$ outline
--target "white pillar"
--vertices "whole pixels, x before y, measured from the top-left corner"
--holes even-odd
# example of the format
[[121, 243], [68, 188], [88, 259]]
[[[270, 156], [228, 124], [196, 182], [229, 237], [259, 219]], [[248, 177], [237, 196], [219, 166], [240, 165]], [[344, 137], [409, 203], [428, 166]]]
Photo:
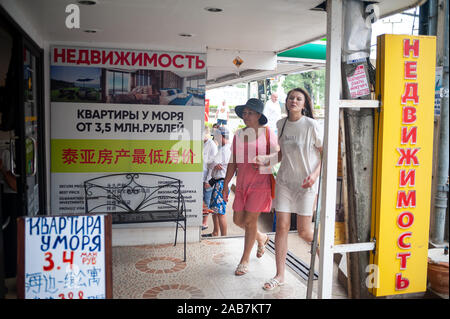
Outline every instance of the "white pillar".
[[318, 293], [318, 297], [322, 299], [327, 299], [331, 298], [333, 273], [333, 254], [335, 223], [336, 197], [337, 164], [338, 150], [339, 110], [339, 105], [341, 82], [341, 46], [342, 24], [342, 0], [329, 0], [327, 7], [327, 51], [325, 105], [325, 119], [323, 163], [323, 183], [321, 201], [320, 224], [319, 286]]

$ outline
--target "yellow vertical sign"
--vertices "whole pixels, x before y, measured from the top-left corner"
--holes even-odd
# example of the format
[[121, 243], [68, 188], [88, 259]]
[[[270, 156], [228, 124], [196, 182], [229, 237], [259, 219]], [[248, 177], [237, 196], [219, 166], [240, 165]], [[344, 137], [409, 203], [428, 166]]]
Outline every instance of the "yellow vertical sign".
[[384, 35], [378, 36], [377, 53], [377, 95], [381, 101], [381, 107], [375, 114], [373, 195], [372, 200], [372, 238], [376, 238], [376, 249], [371, 254], [371, 264], [375, 265], [371, 274], [373, 281], [366, 282], [371, 293], [376, 296], [392, 295], [425, 291], [426, 286], [432, 168], [433, 140], [435, 60], [436, 58], [436, 38], [431, 36]]

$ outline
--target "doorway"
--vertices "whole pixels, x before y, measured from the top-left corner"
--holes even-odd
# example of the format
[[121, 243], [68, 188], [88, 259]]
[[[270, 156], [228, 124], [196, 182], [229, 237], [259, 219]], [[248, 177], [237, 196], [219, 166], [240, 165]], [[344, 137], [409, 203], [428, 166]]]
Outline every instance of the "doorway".
[[0, 163], [1, 170], [0, 177], [0, 210], [1, 232], [4, 247], [0, 247], [0, 262], [4, 267], [4, 276], [8, 278], [16, 276], [17, 244], [17, 227], [16, 218], [23, 216], [33, 216], [45, 214], [45, 160], [43, 110], [43, 80], [42, 63], [43, 51], [22, 30], [5, 11], [0, 10], [0, 40], [2, 44], [0, 48]]

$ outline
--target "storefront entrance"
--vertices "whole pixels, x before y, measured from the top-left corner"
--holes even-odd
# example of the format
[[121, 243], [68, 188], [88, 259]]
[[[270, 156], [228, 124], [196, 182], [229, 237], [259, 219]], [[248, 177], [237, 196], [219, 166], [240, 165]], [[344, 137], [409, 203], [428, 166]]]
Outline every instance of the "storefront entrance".
[[0, 176], [1, 198], [0, 215], [3, 245], [0, 249], [0, 262], [4, 268], [4, 276], [7, 278], [16, 276], [16, 252], [17, 248], [16, 219], [21, 216], [33, 216], [44, 213], [45, 201], [45, 157], [43, 133], [43, 101], [42, 88], [43, 84], [42, 61], [43, 52], [12, 20], [4, 11], [0, 9], [0, 37], [2, 45], [0, 51], [0, 136], [1, 172]]

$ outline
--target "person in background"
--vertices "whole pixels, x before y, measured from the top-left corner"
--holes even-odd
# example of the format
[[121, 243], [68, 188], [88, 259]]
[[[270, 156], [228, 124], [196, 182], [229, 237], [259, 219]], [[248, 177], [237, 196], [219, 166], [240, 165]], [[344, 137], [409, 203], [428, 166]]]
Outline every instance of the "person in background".
[[10, 153], [9, 149], [0, 149], [0, 184], [2, 184], [2, 188], [3, 192], [2, 197], [2, 212], [3, 220], [0, 220], [0, 227], [5, 224], [9, 223], [11, 216], [14, 216], [15, 212], [11, 211], [12, 207], [11, 204], [15, 203], [15, 199], [17, 195], [17, 182], [16, 177], [12, 174], [10, 166]]
[[209, 127], [205, 125], [204, 131], [204, 135], [203, 142], [204, 140], [203, 157], [203, 201], [204, 211], [202, 223], [202, 230], [208, 229], [207, 222], [208, 218], [210, 201], [212, 193], [212, 188], [208, 182], [211, 178], [211, 171], [209, 167], [218, 151], [217, 145], [215, 141], [211, 139], [211, 136]]
[[280, 105], [278, 101], [278, 94], [275, 92], [273, 92], [270, 97], [270, 98], [266, 103], [264, 109], [264, 114], [267, 118], [268, 121], [267, 124], [271, 129], [273, 131], [277, 134], [277, 128], [276, 124], [279, 119], [281, 119], [281, 109]]
[[229, 130], [225, 127], [221, 126], [213, 132], [214, 138], [218, 143], [218, 151], [211, 164], [213, 167], [211, 175], [212, 177], [213, 189], [211, 198], [210, 207], [214, 212], [212, 216], [214, 228], [210, 236], [218, 236], [220, 231], [220, 236], [227, 236], [227, 230], [226, 211], [227, 203], [223, 197], [224, 180], [227, 169], [227, 167], [231, 154], [229, 139]]
[[[258, 166], [254, 162], [257, 154], [266, 154], [267, 150], [267, 143], [269, 143], [269, 153], [278, 152], [278, 147], [276, 135], [269, 128], [263, 127], [267, 123], [267, 119], [263, 113], [264, 105], [259, 99], [252, 98], [248, 100], [246, 104], [237, 106], [235, 109], [236, 114], [243, 119], [246, 127], [235, 132], [232, 144], [232, 153], [225, 177], [223, 192], [223, 196], [226, 202], [228, 199], [228, 185], [237, 171], [235, 195], [233, 206], [234, 213], [233, 218], [234, 223], [245, 230], [244, 250], [240, 261], [235, 271], [235, 275], [240, 276], [247, 273], [250, 258], [250, 254], [256, 240], [258, 244], [256, 258], [261, 258], [265, 251], [265, 247], [269, 240], [269, 236], [258, 231], [257, 223], [259, 216], [262, 212], [269, 212], [272, 204], [271, 189], [271, 181], [269, 173], [260, 171]], [[266, 133], [270, 134], [268, 139]]]
[[16, 220], [18, 216], [19, 200], [17, 192], [17, 181], [12, 172], [10, 160], [11, 160], [11, 156], [9, 148], [0, 148], [0, 185], [1, 183], [0, 191], [3, 190], [1, 197], [1, 211], [0, 226], [3, 230], [4, 248], [4, 258], [5, 264], [4, 272], [5, 278], [15, 277], [17, 272], [16, 263], [11, 261], [17, 260], [17, 251], [16, 247], [17, 237], [17, 227]]
[[274, 204], [277, 219], [275, 240], [276, 270], [276, 275], [263, 285], [263, 289], [271, 290], [284, 284], [284, 278], [286, 261], [288, 234], [290, 227], [291, 213], [297, 213], [298, 235], [309, 244], [313, 239], [312, 217], [318, 192], [318, 180], [320, 175], [322, 148], [322, 136], [319, 129], [318, 123], [314, 120], [311, 99], [306, 91], [301, 88], [295, 88], [288, 93], [285, 105], [288, 117], [282, 119], [277, 122], [280, 149], [277, 160], [273, 161], [273, 158], [259, 156], [256, 162], [260, 165], [266, 166], [281, 161], [280, 167], [277, 173]]
[[215, 116], [216, 123], [220, 126], [226, 126], [228, 122], [229, 118], [229, 111], [230, 113], [229, 107], [226, 102], [226, 100], [223, 100], [221, 105], [218, 106], [217, 109]]
[[17, 183], [16, 179], [12, 173], [11, 171], [10, 164], [10, 153], [8, 149], [3, 149], [5, 150], [0, 150], [1, 156], [0, 160], [0, 164], [1, 176], [0, 181], [3, 185], [4, 191], [6, 193], [16, 193], [17, 191]]

